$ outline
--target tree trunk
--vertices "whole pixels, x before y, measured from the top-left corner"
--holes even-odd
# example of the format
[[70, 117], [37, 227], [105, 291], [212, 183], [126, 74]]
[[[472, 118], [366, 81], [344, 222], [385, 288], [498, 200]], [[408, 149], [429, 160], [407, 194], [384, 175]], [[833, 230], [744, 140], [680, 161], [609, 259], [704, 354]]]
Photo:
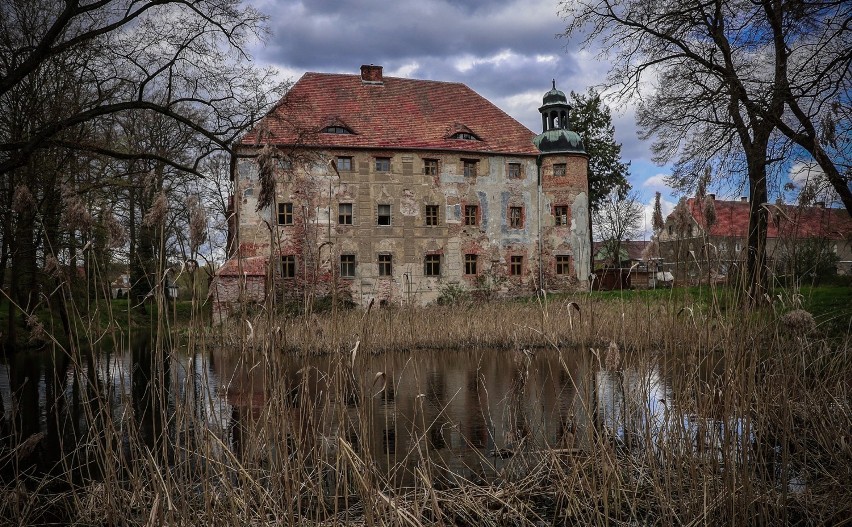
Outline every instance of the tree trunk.
[[[747, 152], [748, 158], [748, 171], [750, 195], [749, 227], [747, 245], [746, 274], [746, 287], [748, 302], [752, 305], [759, 303], [763, 300], [767, 285], [766, 252], [766, 243], [768, 224], [768, 212], [763, 205], [767, 202], [768, 196], [767, 190], [765, 152], [766, 152], [766, 140], [756, 140], [752, 145], [751, 152]], [[761, 150], [761, 143], [765, 144]]]

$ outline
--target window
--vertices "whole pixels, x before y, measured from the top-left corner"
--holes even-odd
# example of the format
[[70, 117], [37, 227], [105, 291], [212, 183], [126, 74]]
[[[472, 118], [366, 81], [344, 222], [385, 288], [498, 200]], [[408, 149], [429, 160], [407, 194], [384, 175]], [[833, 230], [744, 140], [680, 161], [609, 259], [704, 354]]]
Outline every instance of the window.
[[478, 206], [474, 205], [465, 205], [465, 225], [474, 226], [478, 224]]
[[465, 254], [464, 267], [466, 275], [477, 275], [477, 261], [478, 255], [474, 254]]
[[519, 276], [522, 274], [523, 260], [523, 256], [510, 256], [510, 275], [515, 276]]
[[338, 224], [341, 225], [353, 225], [353, 203], [339, 203]]
[[278, 225], [293, 225], [293, 203], [278, 203]]
[[375, 172], [390, 172], [390, 158], [384, 157], [376, 157], [375, 160]]
[[478, 141], [480, 139], [473, 134], [468, 132], [458, 132], [452, 135], [453, 140], [454, 139], [469, 140], [474, 140]]
[[340, 257], [340, 277], [351, 278], [355, 276], [355, 255], [351, 254], [341, 254]]
[[338, 171], [352, 171], [352, 157], [337, 157], [336, 164]]
[[424, 259], [424, 276], [440, 276], [440, 254], [427, 254]]
[[518, 228], [518, 229], [523, 227], [523, 211], [522, 207], [509, 207], [509, 226], [512, 228]]
[[378, 272], [379, 276], [392, 276], [392, 254], [378, 254]]
[[430, 175], [434, 176], [438, 175], [438, 160], [434, 159], [424, 159], [424, 169], [423, 173], [426, 175]]
[[673, 235], [673, 227], [674, 226], [670, 225], [668, 227], [668, 235], [671, 236]]
[[283, 255], [281, 258], [281, 277], [284, 279], [291, 279], [295, 278], [296, 272], [296, 261], [294, 255]]
[[553, 176], [557, 177], [561, 177], [566, 175], [566, 164], [564, 163], [558, 163], [553, 165]]
[[425, 226], [437, 226], [438, 222], [439, 206], [437, 205], [426, 205], [425, 210]]
[[570, 274], [570, 256], [564, 255], [558, 255], [555, 257], [556, 267], [555, 271], [557, 275], [566, 275]]
[[476, 177], [477, 173], [477, 160], [463, 160], [463, 173], [465, 177]]
[[564, 226], [568, 225], [568, 206], [554, 206], [555, 224], [557, 226]]
[[382, 226], [391, 226], [391, 204], [379, 204], [378, 207], [377, 221], [377, 225]]
[[517, 179], [521, 178], [521, 163], [508, 163], [508, 175], [510, 179]]
[[353, 134], [350, 130], [342, 126], [328, 126], [322, 130], [323, 133], [338, 134]]

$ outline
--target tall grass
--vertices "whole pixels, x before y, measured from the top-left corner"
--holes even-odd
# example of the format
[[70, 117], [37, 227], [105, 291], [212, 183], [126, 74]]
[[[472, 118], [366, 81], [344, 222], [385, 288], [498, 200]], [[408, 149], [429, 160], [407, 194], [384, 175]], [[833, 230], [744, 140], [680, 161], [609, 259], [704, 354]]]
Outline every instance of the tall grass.
[[[41, 431], [22, 430], [20, 416], [5, 420], [0, 455], [0, 523], [23, 525], [45, 523], [132, 525], [192, 524], [532, 525], [670, 525], [841, 524], [852, 516], [852, 364], [849, 360], [849, 334], [826, 335], [822, 325], [788, 315], [796, 300], [784, 296], [772, 307], [747, 312], [720, 308], [721, 302], [580, 296], [528, 303], [506, 302], [450, 307], [373, 309], [284, 318], [269, 309], [245, 313], [222, 326], [210, 328], [195, 308], [188, 328], [176, 328], [165, 305], [156, 310], [150, 345], [130, 351], [130, 337], [118, 330], [85, 329], [76, 342], [99, 339], [112, 343], [100, 352], [54, 344], [48, 352], [54, 363], [45, 376], [46, 423]], [[515, 409], [512, 419], [524, 419], [517, 401], [534, 388], [526, 379], [540, 363], [533, 355], [551, 353], [577, 395], [573, 407], [575, 426], [552, 440], [495, 445], [495, 453], [471, 444], [471, 470], [453, 470], [426, 439], [438, 421], [423, 408], [423, 396], [393, 386], [395, 379], [373, 366], [372, 357], [415, 349], [409, 367], [418, 380], [427, 374], [417, 357], [446, 361], [446, 348], [476, 348], [513, 352], [516, 379], [506, 393], [477, 393]], [[412, 418], [390, 422], [374, 403], [392, 391], [411, 398]], [[210, 369], [194, 361], [198, 351], [218, 349], [216, 371], [227, 372], [224, 378], [210, 379]], [[404, 450], [390, 449], [387, 432], [411, 438]], [[229, 400], [230, 416], [216, 402]], [[661, 392], [658, 377], [670, 379]], [[478, 474], [473, 465], [494, 469]], [[293, 371], [294, 356], [304, 364]]]

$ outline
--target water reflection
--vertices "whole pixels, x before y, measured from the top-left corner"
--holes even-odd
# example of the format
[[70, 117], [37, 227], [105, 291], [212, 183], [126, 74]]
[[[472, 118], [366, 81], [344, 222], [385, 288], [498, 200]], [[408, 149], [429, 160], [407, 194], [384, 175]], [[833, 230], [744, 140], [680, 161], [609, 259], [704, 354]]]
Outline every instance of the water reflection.
[[[190, 451], [200, 426], [240, 457], [254, 441], [263, 441], [265, 455], [275, 457], [336, 450], [338, 437], [347, 441], [353, 451], [369, 459], [389, 475], [389, 485], [410, 484], [416, 467], [427, 457], [452, 475], [475, 479], [493, 476], [527, 454], [549, 449], [569, 453], [597, 447], [600, 437], [624, 453], [651, 449], [676, 436], [696, 454], [717, 456], [724, 441], [737, 441], [744, 433], [736, 416], [706, 415], [675, 406], [683, 403], [671, 399], [676, 375], [650, 364], [616, 371], [606, 370], [590, 352], [578, 350], [491, 350], [399, 353], [361, 356], [352, 364], [349, 356], [271, 359], [263, 354], [240, 356], [227, 349], [190, 355], [143, 337], [116, 342], [110, 352], [80, 354], [76, 358], [63, 354], [22, 354], [0, 365], [0, 440], [6, 451], [35, 437], [41, 451], [60, 455], [87, 441], [107, 441], [103, 430], [132, 418], [141, 444], [168, 463], [178, 440]], [[130, 451], [126, 440], [119, 450], [127, 463], [145, 453]], [[50, 456], [40, 456], [31, 461], [49, 467]], [[710, 366], [705, 377], [712, 380], [715, 366]], [[712, 385], [704, 396], [719, 393]]]

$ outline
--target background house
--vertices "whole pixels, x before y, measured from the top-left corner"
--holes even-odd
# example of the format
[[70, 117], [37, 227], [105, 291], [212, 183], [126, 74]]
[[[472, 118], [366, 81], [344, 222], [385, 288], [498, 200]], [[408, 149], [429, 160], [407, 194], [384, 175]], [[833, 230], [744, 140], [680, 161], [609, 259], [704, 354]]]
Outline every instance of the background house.
[[[682, 209], [677, 208], [666, 218], [664, 228], [658, 235], [661, 255], [665, 261], [673, 264], [678, 278], [694, 282], [730, 275], [740, 269], [745, 261], [749, 223], [749, 201], [744, 197], [737, 201], [718, 200], [710, 193], [707, 199], [712, 200], [715, 219], [709, 226], [705, 218], [704, 207], [694, 198], [686, 199]], [[825, 207], [822, 202], [811, 206], [801, 206], [766, 203], [764, 207], [769, 211], [767, 242], [767, 265], [777, 279], [815, 277], [820, 273], [850, 274], [852, 270], [852, 220], [846, 210]]]
[[268, 116], [238, 144], [232, 166], [235, 192], [229, 260], [215, 279], [212, 293], [223, 315], [243, 298], [258, 302], [270, 294], [305, 300], [331, 294], [350, 298], [355, 302], [432, 302], [448, 283], [471, 289], [492, 288], [504, 294], [571, 288], [585, 282], [589, 274], [587, 157], [578, 134], [567, 129], [569, 108], [565, 94], [554, 87], [545, 94], [541, 108], [542, 132], [538, 136], [463, 84], [383, 77], [381, 65], [361, 67], [361, 75], [306, 73]]

